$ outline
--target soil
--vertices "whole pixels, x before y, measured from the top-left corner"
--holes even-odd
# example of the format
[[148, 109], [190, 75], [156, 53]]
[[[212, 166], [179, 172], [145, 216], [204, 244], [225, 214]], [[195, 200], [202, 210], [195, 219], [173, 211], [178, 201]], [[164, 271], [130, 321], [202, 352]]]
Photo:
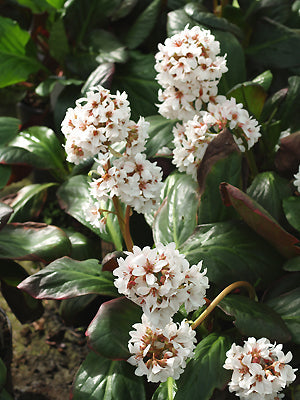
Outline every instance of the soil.
[[70, 398], [70, 392], [73, 380], [80, 365], [82, 363], [89, 351], [86, 342], [85, 333], [85, 328], [81, 327], [79, 328], [67, 327], [62, 320], [58, 312], [58, 304], [54, 301], [43, 301], [45, 309], [43, 316], [34, 322], [29, 324], [21, 324], [11, 312], [4, 300], [0, 297], [0, 306], [6, 313], [11, 323], [12, 327], [13, 357], [11, 366], [11, 370], [13, 393], [14, 400], [66, 400]]

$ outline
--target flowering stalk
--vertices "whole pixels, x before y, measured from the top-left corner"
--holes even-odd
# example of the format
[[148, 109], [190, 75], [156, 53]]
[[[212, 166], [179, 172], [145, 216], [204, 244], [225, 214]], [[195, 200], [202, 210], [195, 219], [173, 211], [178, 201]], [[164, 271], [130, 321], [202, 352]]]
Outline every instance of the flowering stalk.
[[214, 309], [226, 295], [227, 295], [233, 290], [239, 287], [246, 287], [248, 291], [250, 299], [255, 299], [256, 295], [253, 286], [249, 283], [245, 281], [237, 281], [227, 287], [216, 297], [202, 314], [195, 320], [191, 326], [192, 329], [196, 329], [204, 320]]
[[131, 207], [127, 206], [125, 215], [125, 219], [124, 216], [123, 211], [119, 200], [117, 196], [113, 196], [113, 198], [112, 198], [117, 217], [121, 232], [123, 237], [128, 251], [132, 251], [133, 247], [133, 241], [131, 237], [129, 226], [129, 220], [131, 211]]

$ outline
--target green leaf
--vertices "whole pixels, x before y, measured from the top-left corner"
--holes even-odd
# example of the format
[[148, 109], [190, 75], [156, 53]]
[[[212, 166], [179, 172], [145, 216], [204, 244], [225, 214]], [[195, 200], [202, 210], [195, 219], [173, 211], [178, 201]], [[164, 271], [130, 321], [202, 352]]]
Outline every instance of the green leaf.
[[69, 51], [68, 39], [66, 33], [64, 24], [62, 19], [59, 18], [52, 24], [48, 43], [49, 45], [49, 49], [51, 56], [62, 64], [64, 64], [65, 58]]
[[46, 0], [17, 0], [18, 3], [23, 6], [30, 8], [33, 13], [35, 14], [39, 14], [45, 12], [47, 12], [53, 10], [48, 1]]
[[273, 307], [271, 308], [264, 304], [256, 302], [246, 297], [238, 295], [228, 295], [219, 304], [220, 308], [227, 314], [232, 316], [236, 319], [234, 323], [236, 327], [242, 335], [248, 337], [252, 336], [257, 337], [267, 337], [268, 339], [282, 343], [289, 341], [291, 337], [289, 332], [285, 324], [278, 313], [272, 310], [277, 310]]
[[26, 47], [30, 41], [30, 37], [29, 33], [21, 29], [17, 23], [9, 18], [0, 17], [0, 66], [1, 70], [0, 83], [0, 88], [14, 84], [22, 81], [26, 81], [30, 74], [36, 73], [39, 69], [43, 68], [42, 64], [36, 59], [26, 54]]
[[244, 224], [240, 222], [228, 221], [212, 224], [200, 225], [195, 232], [179, 249], [181, 253], [185, 254], [190, 264], [196, 264], [203, 259], [203, 265], [207, 270], [207, 275], [210, 281], [221, 287], [228, 285], [235, 281], [244, 280], [254, 284], [259, 280], [262, 287], [266, 287], [270, 281], [270, 269], [272, 272], [272, 279], [276, 279], [281, 273], [281, 269], [282, 259], [279, 254], [275, 252], [273, 247], [263, 240]]
[[300, 344], [300, 287], [283, 294], [277, 298], [271, 299], [267, 301], [268, 306], [272, 307], [282, 318], [292, 335], [292, 339], [295, 343]]
[[13, 223], [5, 226], [0, 232], [0, 258], [19, 260], [31, 260], [36, 261], [49, 262], [57, 258], [70, 253], [71, 249], [71, 245], [69, 239], [63, 231], [57, 227], [40, 223], [34, 223], [29, 222], [25, 223]]
[[[65, 212], [76, 219], [85, 226], [86, 226], [103, 239], [103, 240], [113, 242], [117, 250], [122, 250], [122, 238], [116, 215], [112, 214], [107, 214], [107, 221], [106, 225], [107, 231], [101, 233], [98, 228], [94, 228], [85, 218], [84, 211], [89, 205], [91, 201], [95, 202], [90, 195], [87, 177], [82, 175], [78, 175], [71, 178], [63, 184], [62, 184], [57, 192], [58, 199], [61, 207]], [[104, 209], [109, 210], [113, 210], [113, 205], [111, 200], [101, 201], [100, 206]]]
[[[229, 182], [234, 185], [241, 186], [242, 159], [241, 154], [237, 152], [233, 152], [228, 156], [219, 160], [214, 164], [212, 166], [209, 172], [206, 176], [204, 184], [203, 192], [201, 196], [200, 204], [198, 212], [199, 223], [202, 224], [214, 222], [220, 222], [229, 219], [235, 215], [233, 211], [224, 206], [219, 190], [219, 186], [221, 182]], [[200, 169], [203, 167], [201, 162]]]
[[154, 27], [157, 21], [161, 7], [161, 0], [153, 0], [149, 5], [138, 17], [133, 23], [130, 28], [125, 38], [125, 43], [129, 49], [134, 49], [138, 47], [150, 34]]
[[277, 220], [280, 222], [283, 222], [283, 213], [282, 202], [285, 197], [289, 197], [292, 193], [289, 181], [281, 177], [274, 172], [267, 171], [259, 174], [255, 177], [247, 191], [247, 194], [260, 204], [266, 210]]
[[0, 392], [0, 400], [14, 400], [8, 392], [4, 389]]
[[296, 257], [295, 257], [291, 259], [290, 259], [284, 263], [283, 269], [287, 271], [293, 272], [300, 271], [300, 256]]
[[172, 131], [173, 128], [178, 120], [170, 120], [163, 117], [159, 115], [155, 115], [151, 116], [145, 118], [145, 120], [149, 122], [150, 126], [148, 131], [149, 137], [146, 144], [146, 153], [148, 157], [154, 157], [158, 151], [165, 146], [170, 148], [174, 147], [172, 141], [174, 137]]
[[14, 212], [12, 208], [4, 203], [0, 203], [0, 228], [2, 228], [8, 221], [12, 213]]
[[169, 377], [166, 382], [161, 383], [156, 390], [153, 395], [151, 399], [152, 400], [173, 400], [175, 395], [177, 391], [177, 387], [176, 383], [172, 377]]
[[5, 365], [1, 358], [0, 359], [0, 390], [2, 390], [5, 384], [6, 380], [6, 378], [7, 370]]
[[263, 87], [256, 83], [250, 82], [244, 82], [233, 87], [227, 94], [228, 98], [234, 97], [237, 103], [242, 103], [252, 116], [258, 120], [259, 120], [267, 95], [267, 94]]
[[222, 389], [226, 384], [230, 378], [230, 372], [225, 370], [223, 366], [226, 357], [226, 353], [230, 348], [232, 343], [231, 339], [225, 336], [220, 336], [216, 333], [212, 333], [200, 341], [196, 348], [194, 357], [189, 361], [185, 370], [177, 382], [178, 390], [173, 400], [199, 400], [199, 390], [201, 390], [201, 400], [207, 400], [211, 399], [212, 394], [215, 388]]
[[50, 77], [44, 80], [39, 84], [35, 90], [36, 94], [37, 94], [42, 97], [45, 97], [50, 95], [54, 89], [56, 85], [66, 86], [73, 85], [80, 85], [84, 82], [83, 81], [75, 79], [65, 79], [63, 76], [62, 78], [55, 76], [50, 76]]
[[134, 375], [133, 367], [124, 361], [114, 361], [103, 358], [94, 353], [89, 353], [87, 357], [81, 366], [76, 376], [73, 388], [73, 400], [145, 400], [146, 398], [145, 391], [142, 378]]
[[123, 0], [119, 7], [117, 8], [111, 16], [112, 21], [115, 21], [124, 17], [125, 17], [130, 14], [132, 10], [136, 5], [138, 2], [138, 0]]
[[149, 54], [145, 55], [136, 51], [132, 51], [130, 54], [130, 59], [125, 65], [116, 65], [116, 70], [111, 88], [112, 92], [121, 91], [119, 92], [125, 91], [128, 95], [131, 107], [133, 120], [138, 120], [140, 116], [147, 116], [157, 114], [157, 108], [154, 103], [157, 103], [157, 95], [159, 86], [155, 79], [156, 75], [156, 71], [154, 69], [155, 60], [153, 55]]
[[89, 339], [89, 347], [101, 356], [112, 359], [125, 360], [129, 358], [130, 354], [128, 348], [128, 342], [130, 338], [129, 332], [132, 328], [133, 324], [140, 322], [142, 312], [140, 307], [124, 297], [122, 297], [103, 303], [101, 306], [97, 314], [87, 329], [86, 334]]
[[64, 229], [64, 230], [68, 236], [72, 246], [71, 254], [70, 255], [72, 259], [79, 260], [84, 260], [90, 258], [100, 258], [101, 254], [101, 249], [100, 240], [96, 240], [86, 236], [79, 232], [77, 232], [71, 228]]
[[111, 33], [105, 30], [96, 29], [91, 32], [90, 38], [88, 40], [89, 49], [90, 53], [94, 55], [96, 60], [99, 64], [108, 63], [124, 63], [128, 57], [128, 53], [124, 45], [118, 39], [118, 38]]
[[0, 163], [0, 189], [1, 189], [6, 186], [10, 178], [12, 170], [11, 166], [7, 165], [1, 165]]
[[81, 326], [79, 327], [86, 326], [90, 323], [93, 316], [97, 311], [99, 307], [99, 305], [103, 300], [102, 296], [95, 294], [89, 294], [76, 297], [61, 300], [59, 303], [59, 314], [62, 319], [67, 326]]
[[107, 87], [113, 76], [115, 69], [114, 64], [112, 63], [104, 63], [100, 65], [89, 75], [89, 76], [86, 81], [81, 90], [82, 94], [85, 95], [90, 88], [94, 86], [100, 85], [104, 87]]
[[42, 208], [47, 196], [47, 190], [48, 188], [56, 185], [56, 183], [47, 183], [43, 184], [36, 184], [28, 185], [19, 190], [14, 198], [10, 203], [10, 206], [15, 210], [9, 221], [10, 222], [20, 222], [33, 221], [37, 219], [40, 214]]
[[158, 211], [155, 213], [153, 225], [153, 235], [155, 243], [160, 242], [164, 244], [174, 242], [178, 248], [193, 232], [197, 223], [197, 215], [198, 201], [197, 184], [190, 175], [177, 173], [173, 175], [173, 184]]
[[283, 130], [290, 128], [292, 133], [296, 131], [296, 130], [300, 130], [300, 116], [298, 112], [298, 105], [300, 101], [300, 76], [290, 76], [288, 80], [288, 90], [284, 102], [282, 102], [276, 117], [281, 120], [281, 126]]
[[111, 272], [101, 271], [101, 267], [98, 260], [94, 259], [90, 259], [83, 261], [74, 260], [68, 257], [64, 257], [56, 260], [38, 272], [30, 276], [17, 286], [18, 288], [24, 290], [32, 296], [38, 299], [57, 299], [55, 300], [70, 298], [93, 293], [115, 297], [119, 294], [113, 283], [114, 278]]
[[299, 240], [295, 237], [283, 229], [271, 215], [261, 206], [250, 197], [240, 190], [231, 185], [223, 182], [220, 186], [221, 193], [223, 198], [224, 204], [228, 206], [232, 205], [251, 228], [273, 245], [276, 250], [286, 258], [290, 258], [300, 254]]
[[18, 133], [19, 127], [21, 123], [19, 119], [11, 117], [0, 117], [0, 146], [2, 146], [6, 144], [14, 138]]
[[21, 132], [16, 138], [10, 142], [8, 147], [0, 149], [0, 161], [9, 164], [28, 164], [38, 168], [51, 169], [58, 169], [62, 172], [65, 172], [63, 164], [64, 158], [64, 152], [60, 143], [52, 129], [41, 126], [35, 126]]
[[272, 82], [273, 76], [271, 71], [269, 70], [267, 70], [254, 78], [252, 81], [252, 82], [257, 84], [259, 85], [266, 91], [269, 89]]
[[47, 2], [48, 3], [55, 8], [59, 10], [60, 9], [61, 9], [66, 1], [67, 0], [46, 0]]

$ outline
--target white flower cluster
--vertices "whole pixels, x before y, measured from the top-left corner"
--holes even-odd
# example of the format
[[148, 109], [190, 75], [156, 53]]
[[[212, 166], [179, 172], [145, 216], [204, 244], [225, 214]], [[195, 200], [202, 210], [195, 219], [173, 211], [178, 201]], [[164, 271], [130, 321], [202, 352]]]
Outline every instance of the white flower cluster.
[[114, 283], [120, 293], [142, 307], [144, 313], [142, 317], [142, 324], [137, 324], [133, 326], [138, 332], [129, 332], [132, 338], [129, 343], [129, 352], [134, 355], [127, 360], [137, 366], [136, 375], [147, 375], [148, 380], [153, 382], [164, 381], [169, 375], [177, 379], [185, 366], [185, 359], [193, 355], [193, 345], [195, 334], [187, 322], [183, 321], [178, 329], [171, 318], [179, 309], [183, 303], [187, 312], [197, 309], [205, 304], [205, 296], [206, 290], [209, 286], [208, 279], [205, 275], [206, 271], [201, 272], [202, 262], [197, 265], [190, 266], [186, 259], [175, 247], [175, 243], [170, 243], [165, 246], [159, 243], [156, 248], [152, 249], [148, 246], [142, 249], [134, 245], [132, 252], [125, 252], [128, 257], [118, 259], [119, 267], [112, 272], [117, 277]]
[[[101, 229], [105, 229], [105, 220], [99, 202], [113, 196], [117, 196], [126, 204], [131, 206], [139, 213], [149, 212], [159, 204], [162, 185], [162, 171], [156, 164], [146, 160], [146, 156], [143, 152], [148, 135], [147, 131], [149, 124], [141, 116], [137, 123], [130, 119], [130, 108], [126, 93], [112, 95], [110, 91], [100, 86], [91, 88], [86, 97], [76, 101], [76, 105], [74, 109], [69, 108], [62, 123], [62, 131], [66, 137], [65, 149], [67, 153], [67, 160], [76, 164], [92, 156], [97, 155], [96, 161], [100, 164], [97, 169], [99, 177], [91, 183], [91, 193], [96, 202], [86, 209], [87, 220], [94, 226]], [[117, 143], [122, 143], [125, 149], [123, 154], [119, 154], [111, 147]], [[117, 154], [117, 159], [112, 158]]]
[[297, 172], [294, 176], [295, 180], [294, 181], [294, 185], [297, 189], [297, 190], [300, 194], [300, 166], [299, 164], [298, 174]]
[[229, 390], [236, 393], [242, 400], [277, 400], [285, 396], [278, 393], [296, 379], [295, 370], [288, 364], [292, 358], [291, 351], [285, 355], [282, 351], [282, 345], [271, 344], [269, 340], [265, 338], [257, 340], [252, 337], [245, 341], [243, 347], [233, 344], [231, 348], [226, 354], [227, 358], [223, 367], [227, 369], [233, 370], [232, 380], [229, 384]]
[[179, 326], [172, 322], [169, 323], [162, 328], [153, 327], [151, 322], [144, 314], [142, 317], [142, 323], [133, 324], [134, 331], [129, 332], [131, 338], [128, 344], [129, 350], [132, 355], [128, 360], [129, 363], [137, 367], [135, 372], [137, 376], [147, 375], [149, 382], [165, 382], [171, 375], [174, 379], [178, 379], [186, 365], [186, 359], [193, 356], [193, 351], [195, 347], [195, 333], [186, 321], [182, 321]]
[[207, 107], [207, 111], [202, 111], [192, 119], [182, 124], [177, 123], [173, 130], [175, 148], [173, 154], [173, 163], [178, 167], [179, 171], [191, 174], [196, 180], [197, 169], [205, 153], [207, 146], [214, 138], [219, 133], [226, 128], [232, 129], [234, 139], [240, 150], [244, 152], [246, 149], [250, 149], [258, 140], [261, 135], [257, 121], [249, 116], [248, 112], [244, 109], [242, 104], [237, 104], [234, 98], [228, 100], [223, 96], [217, 96], [214, 102], [210, 102]]
[[156, 61], [155, 69], [158, 73], [157, 80], [164, 90], [159, 90], [159, 99], [162, 103], [159, 107], [160, 114], [171, 119], [179, 119], [185, 121], [192, 119], [195, 114], [202, 109], [202, 103], [208, 103], [211, 97], [217, 96], [217, 85], [223, 73], [227, 71], [226, 62], [225, 57], [219, 56], [220, 48], [219, 44], [209, 30], [204, 30], [197, 26], [193, 26], [190, 30], [187, 25], [183, 31], [166, 39], [165, 43], [158, 45], [159, 52], [155, 55]]

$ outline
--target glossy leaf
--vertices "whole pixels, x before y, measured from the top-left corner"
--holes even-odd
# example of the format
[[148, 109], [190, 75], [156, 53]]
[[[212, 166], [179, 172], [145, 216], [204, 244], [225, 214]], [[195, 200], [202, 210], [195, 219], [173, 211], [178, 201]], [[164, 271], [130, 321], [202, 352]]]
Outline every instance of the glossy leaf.
[[234, 97], [237, 103], [242, 103], [244, 107], [255, 119], [259, 120], [267, 95], [267, 94], [263, 87], [253, 82], [244, 82], [233, 87], [227, 94], [228, 98]]
[[95, 294], [87, 294], [89, 295], [84, 295], [61, 300], [59, 303], [59, 314], [62, 319], [66, 325], [75, 327], [78, 326], [87, 326], [91, 321], [91, 320], [98, 310], [100, 305], [103, 300], [102, 296]]
[[16, 195], [10, 203], [10, 205], [14, 210], [9, 222], [20, 222], [33, 221], [37, 219], [40, 213], [47, 196], [47, 189], [55, 185], [55, 183], [48, 183], [44, 184], [36, 184], [28, 185], [24, 187], [16, 193]]
[[267, 301], [268, 306], [272, 307], [282, 318], [292, 335], [292, 339], [295, 343], [300, 344], [300, 287], [283, 294], [277, 298], [271, 299]]
[[287, 271], [294, 272], [299, 271], [300, 273], [300, 256], [287, 260], [289, 261], [286, 261], [283, 267], [283, 269]]
[[71, 228], [64, 229], [64, 230], [68, 237], [71, 243], [72, 247], [70, 257], [76, 260], [80, 260], [81, 261], [90, 258], [101, 258], [101, 248], [100, 239], [96, 240], [93, 238], [88, 237], [81, 233], [76, 231]]
[[111, 82], [115, 69], [115, 67], [113, 63], [104, 63], [100, 65], [89, 75], [89, 76], [83, 86], [81, 91], [83, 95], [87, 95], [86, 94], [90, 87], [100, 85], [104, 87], [110, 86]]
[[[114, 214], [109, 214], [107, 217], [107, 232], [100, 232], [99, 228], [95, 228], [85, 219], [84, 209], [86, 209], [93, 200], [90, 195], [87, 177], [82, 175], [78, 175], [73, 177], [72, 177], [62, 185], [60, 187], [57, 194], [60, 205], [64, 211], [76, 219], [81, 223], [86, 226], [99, 236], [104, 240], [113, 242], [117, 250], [122, 250], [122, 240], [117, 218]], [[103, 201], [100, 206], [104, 209], [108, 209], [113, 210], [113, 206], [112, 201]]]
[[297, 230], [300, 232], [300, 197], [288, 197], [290, 198], [283, 199], [283, 207], [285, 214], [286, 217], [291, 226], [292, 226]]
[[0, 228], [2, 228], [8, 221], [13, 212], [13, 209], [9, 206], [4, 203], [0, 203]]
[[0, 117], [0, 146], [4, 145], [10, 141], [18, 134], [19, 126], [21, 123], [19, 119], [11, 117]]
[[203, 267], [207, 269], [207, 275], [210, 281], [221, 287], [225, 287], [235, 281], [244, 280], [254, 284], [259, 281], [261, 286], [266, 287], [270, 280], [270, 270], [272, 270], [272, 279], [276, 279], [281, 273], [282, 258], [268, 243], [263, 240], [244, 224], [240, 222], [229, 221], [210, 224], [200, 225], [192, 236], [180, 247], [179, 251], [184, 254], [191, 264], [196, 264], [203, 259]]
[[[197, 216], [198, 200], [197, 185], [191, 176], [178, 173], [173, 175], [173, 185], [157, 212], [155, 213], [153, 225], [153, 232], [154, 242], [166, 244], [171, 242], [175, 242], [177, 247], [181, 245], [193, 232], [197, 223]], [[188, 203], [190, 207], [186, 207]]]
[[150, 126], [148, 131], [149, 137], [146, 144], [146, 152], [148, 157], [154, 157], [159, 150], [161, 150], [165, 146], [171, 148], [175, 146], [172, 143], [174, 136], [172, 130], [175, 125], [177, 121], [175, 120], [169, 120], [159, 115], [150, 116], [144, 119], [149, 122]]
[[128, 98], [130, 102], [133, 120], [138, 120], [140, 116], [147, 116], [157, 114], [157, 108], [155, 105], [157, 102], [157, 95], [159, 86], [155, 79], [156, 75], [156, 71], [154, 69], [154, 64], [155, 60], [153, 55], [149, 54], [145, 55], [136, 51], [132, 51], [130, 54], [130, 59], [125, 65], [116, 65], [116, 71], [111, 88], [112, 92], [120, 91], [120, 92], [124, 91], [128, 94]]
[[109, 272], [102, 272], [98, 260], [94, 259], [90, 259], [83, 261], [74, 260], [68, 257], [64, 257], [54, 261], [46, 267], [25, 279], [22, 283], [18, 285], [18, 288], [24, 290], [32, 296], [39, 299], [64, 299], [93, 293], [110, 296], [117, 296], [118, 292], [113, 283], [113, 275]]
[[50, 128], [39, 126], [29, 128], [26, 131], [20, 132], [16, 138], [10, 142], [8, 147], [0, 149], [0, 162], [11, 164], [28, 164], [38, 168], [49, 169], [58, 169], [64, 172], [63, 160], [64, 162], [64, 152], [62, 147], [54, 132]]
[[[215, 222], [218, 222], [230, 219], [235, 215], [235, 211], [229, 209], [224, 206], [219, 190], [220, 183], [226, 181], [238, 186], [241, 185], [242, 161], [241, 153], [233, 152], [228, 156], [219, 160], [209, 167], [210, 169], [204, 180], [203, 185], [200, 189], [202, 193], [198, 213], [198, 220], [200, 224]], [[200, 173], [205, 166], [205, 160], [204, 158], [199, 167]], [[212, 162], [213, 160], [210, 156], [207, 161]]]
[[112, 21], [115, 21], [124, 17], [131, 13], [132, 9], [135, 7], [138, 2], [138, 0], [122, 0], [122, 2], [118, 8], [114, 10], [113, 14], [111, 16]]
[[281, 343], [285, 343], [291, 339], [290, 334], [284, 322], [281, 318], [278, 312], [273, 311], [277, 309], [273, 307], [273, 309], [262, 303], [259, 303], [246, 297], [238, 295], [228, 295], [219, 304], [220, 308], [227, 314], [232, 316], [236, 319], [234, 323], [236, 327], [243, 336], [250, 337], [266, 337], [272, 341], [277, 341]]
[[75, 85], [81, 85], [83, 82], [81, 80], [75, 79], [65, 79], [63, 76], [62, 78], [55, 76], [50, 76], [50, 77], [44, 80], [36, 87], [35, 91], [38, 95], [43, 97], [48, 96], [50, 95], [56, 85], [66, 86]]
[[88, 40], [89, 50], [96, 56], [96, 60], [99, 64], [108, 63], [123, 63], [127, 60], [128, 54], [126, 49], [124, 45], [118, 39], [118, 38], [108, 31], [104, 30], [96, 29], [92, 31], [90, 36]]
[[130, 338], [129, 332], [132, 328], [133, 324], [140, 323], [142, 311], [140, 307], [124, 297], [122, 297], [103, 303], [101, 306], [97, 314], [89, 326], [86, 334], [89, 339], [89, 346], [98, 354], [109, 359], [127, 360], [130, 356], [128, 348], [128, 342]]
[[73, 400], [145, 400], [146, 398], [145, 391], [142, 378], [134, 375], [134, 369], [125, 361], [114, 361], [103, 358], [91, 351], [81, 366], [76, 376], [73, 386]]
[[19, 260], [29, 260], [45, 262], [49, 262], [57, 258], [70, 253], [71, 249], [71, 245], [69, 239], [63, 231], [57, 227], [40, 223], [14, 223], [6, 225], [0, 232], [0, 258]]
[[12, 170], [11, 166], [7, 165], [0, 164], [0, 189], [1, 189], [6, 186], [6, 185], [9, 181], [11, 174]]
[[135, 49], [149, 36], [155, 25], [161, 8], [161, 0], [153, 0], [142, 13], [138, 17], [132, 24], [126, 36], [125, 41], [126, 44], [129, 49]]
[[30, 36], [28, 32], [21, 29], [19, 25], [14, 21], [8, 18], [0, 17], [0, 63], [1, 69], [0, 84], [0, 88], [14, 84], [26, 80], [30, 74], [35, 73], [43, 67], [37, 59], [26, 54], [26, 48], [30, 41]]
[[283, 214], [282, 203], [283, 199], [290, 196], [292, 192], [289, 181], [281, 177], [274, 172], [268, 171], [259, 174], [255, 177], [247, 191], [247, 193], [250, 197], [256, 201], [266, 210], [278, 221], [283, 221]]
[[177, 382], [178, 390], [173, 400], [199, 400], [199, 390], [201, 390], [201, 400], [208, 400], [210, 399], [215, 388], [222, 389], [226, 384], [230, 378], [230, 372], [224, 369], [223, 366], [226, 357], [226, 353], [229, 349], [232, 343], [231, 339], [225, 336], [220, 336], [216, 333], [212, 333], [200, 341], [195, 350], [195, 355], [188, 363], [183, 374], [182, 374]]
[[232, 205], [237, 211], [249, 226], [253, 229], [275, 247], [277, 251], [287, 258], [290, 258], [299, 254], [300, 254], [299, 240], [295, 237], [283, 229], [270, 214], [250, 197], [237, 188], [224, 182], [220, 187], [221, 193], [223, 198], [224, 204], [228, 206]]
[[273, 76], [271, 71], [269, 70], [267, 70], [254, 78], [252, 81], [252, 82], [257, 84], [260, 85], [266, 92], [270, 87], [272, 82]]

